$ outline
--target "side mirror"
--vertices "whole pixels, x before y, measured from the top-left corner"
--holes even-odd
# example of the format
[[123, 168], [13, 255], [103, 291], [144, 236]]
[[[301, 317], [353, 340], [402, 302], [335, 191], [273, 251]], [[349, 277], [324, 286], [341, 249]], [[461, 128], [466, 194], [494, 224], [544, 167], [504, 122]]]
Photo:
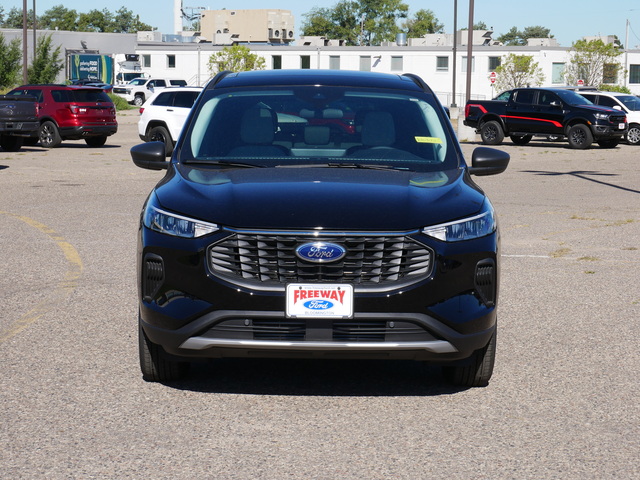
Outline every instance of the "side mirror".
[[499, 174], [505, 171], [510, 160], [510, 155], [503, 151], [491, 148], [483, 147], [477, 147], [472, 154], [472, 164], [468, 170], [471, 175], [483, 176]]
[[612, 107], [614, 109], [619, 111], [623, 111], [622, 107], [618, 105], [616, 105]]
[[169, 163], [166, 159], [165, 151], [165, 143], [158, 141], [154, 141], [136, 145], [130, 149], [130, 154], [135, 165], [141, 168], [152, 170], [162, 170], [168, 168]]

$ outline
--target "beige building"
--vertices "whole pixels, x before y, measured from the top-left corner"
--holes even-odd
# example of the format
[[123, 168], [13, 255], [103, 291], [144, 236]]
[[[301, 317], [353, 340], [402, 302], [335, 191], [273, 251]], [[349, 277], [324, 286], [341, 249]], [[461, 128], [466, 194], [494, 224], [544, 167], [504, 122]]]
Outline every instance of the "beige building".
[[278, 9], [252, 9], [250, 10], [204, 10], [201, 15], [201, 37], [214, 44], [221, 45], [236, 43], [254, 43], [287, 44], [294, 41], [294, 18], [291, 11]]

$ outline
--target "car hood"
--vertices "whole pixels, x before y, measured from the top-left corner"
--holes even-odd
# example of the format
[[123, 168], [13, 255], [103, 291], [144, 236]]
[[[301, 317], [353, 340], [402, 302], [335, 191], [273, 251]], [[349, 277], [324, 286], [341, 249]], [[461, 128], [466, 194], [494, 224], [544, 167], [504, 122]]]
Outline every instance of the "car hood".
[[187, 216], [233, 228], [268, 229], [304, 229], [404, 231], [445, 222], [471, 215], [479, 211], [485, 198], [482, 192], [461, 169], [440, 172], [418, 173], [389, 170], [369, 170], [345, 168], [244, 168], [219, 170], [180, 165], [171, 168], [167, 176], [156, 188], [157, 198], [163, 208]]
[[600, 113], [612, 114], [621, 115], [625, 115], [625, 112], [608, 107], [597, 105], [577, 105], [577, 107], [578, 107]]

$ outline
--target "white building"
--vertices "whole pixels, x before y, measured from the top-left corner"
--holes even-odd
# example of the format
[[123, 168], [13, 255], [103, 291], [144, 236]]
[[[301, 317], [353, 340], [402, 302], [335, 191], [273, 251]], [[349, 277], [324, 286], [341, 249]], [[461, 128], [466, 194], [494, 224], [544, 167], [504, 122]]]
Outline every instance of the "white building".
[[[266, 69], [324, 69], [365, 70], [398, 73], [410, 72], [420, 75], [431, 87], [445, 105], [464, 105], [466, 100], [467, 48], [459, 45], [456, 52], [455, 97], [454, 99], [452, 34], [449, 39], [444, 38], [436, 45], [415, 45], [412, 38], [402, 46], [395, 44], [378, 47], [346, 47], [339, 41], [316, 38], [298, 45], [246, 44], [251, 51], [266, 59]], [[99, 50], [101, 54], [136, 53], [140, 55], [143, 72], [150, 75], [185, 79], [189, 84], [204, 85], [212, 75], [207, 66], [211, 55], [222, 50], [225, 46], [209, 43], [183, 42], [160, 42], [156, 35], [134, 34], [106, 34], [75, 32], [52, 32], [42, 31], [37, 34], [53, 34], [53, 45], [61, 44], [63, 51], [83, 45]], [[471, 66], [471, 98], [487, 99], [497, 95], [489, 76], [507, 54], [529, 55], [538, 63], [545, 77], [545, 87], [566, 85], [562, 73], [570, 55], [570, 49], [546, 41], [520, 47], [497, 45], [487, 40], [486, 32], [479, 36], [478, 42], [482, 41], [483, 45], [474, 45]], [[640, 49], [626, 50], [619, 58], [623, 67], [616, 84], [629, 88], [634, 94], [640, 95]], [[22, 31], [0, 29], [7, 41], [22, 37]], [[63, 72], [58, 80], [62, 83], [65, 79]]]
[[[453, 86], [453, 51], [451, 46], [412, 46], [352, 47], [325, 45], [320, 42], [314, 44], [298, 46], [246, 45], [252, 52], [266, 59], [266, 69], [326, 69], [363, 70], [398, 73], [410, 72], [420, 75], [438, 95], [445, 106], [451, 104], [464, 105], [465, 101], [467, 66], [467, 47], [456, 49], [456, 98], [452, 98]], [[555, 46], [539, 45], [517, 47], [491, 45], [487, 46], [474, 46], [471, 65], [471, 94], [473, 98], [487, 99], [497, 95], [489, 76], [507, 54], [530, 55], [538, 63], [545, 77], [545, 86], [564, 86], [565, 82], [562, 73], [570, 55], [569, 48]], [[225, 47], [202, 43], [168, 44], [149, 42], [139, 42], [135, 51], [142, 57], [142, 69], [149, 74], [184, 78], [191, 84], [204, 84], [211, 76], [207, 66], [210, 56]], [[620, 57], [625, 75], [621, 72], [617, 84], [628, 88], [635, 94], [640, 95], [640, 50], [628, 50]]]

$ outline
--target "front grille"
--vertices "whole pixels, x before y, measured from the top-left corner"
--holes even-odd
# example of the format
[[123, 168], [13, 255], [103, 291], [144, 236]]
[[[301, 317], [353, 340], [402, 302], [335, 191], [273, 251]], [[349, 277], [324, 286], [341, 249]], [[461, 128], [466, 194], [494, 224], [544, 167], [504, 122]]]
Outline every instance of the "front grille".
[[612, 115], [608, 118], [610, 118], [610, 122], [616, 124], [625, 123], [626, 121], [626, 117], [623, 115]]
[[[417, 282], [431, 273], [433, 253], [429, 248], [404, 235], [332, 236], [313, 237], [302, 235], [276, 235], [245, 233], [235, 233], [208, 248], [209, 267], [214, 275], [237, 284], [252, 285], [277, 289], [288, 283], [349, 283], [358, 286], [384, 289]], [[296, 247], [311, 241], [319, 241], [340, 244], [348, 251], [340, 261], [318, 264], [299, 259], [295, 254]]]
[[221, 321], [202, 334], [203, 337], [224, 339], [297, 342], [324, 341], [344, 343], [389, 342], [408, 342], [429, 341], [440, 339], [428, 331], [424, 326], [410, 321], [400, 320], [358, 319], [345, 320], [315, 319], [311, 321], [303, 321], [295, 319], [235, 318]]

